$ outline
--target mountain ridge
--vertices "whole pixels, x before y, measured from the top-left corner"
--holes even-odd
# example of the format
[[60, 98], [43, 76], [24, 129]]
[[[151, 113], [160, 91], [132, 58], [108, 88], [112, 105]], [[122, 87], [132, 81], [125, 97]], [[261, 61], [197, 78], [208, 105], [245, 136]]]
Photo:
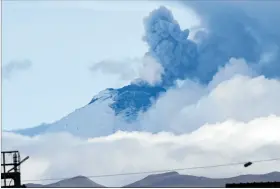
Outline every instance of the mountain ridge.
[[[248, 174], [240, 175], [232, 177], [224, 178], [212, 178], [200, 176], [186, 175], [182, 175], [177, 172], [167, 172], [165, 173], [155, 174], [149, 175], [144, 178], [130, 184], [124, 186], [121, 188], [126, 188], [133, 187], [131, 188], [148, 187], [192, 187], [225, 187], [225, 184], [232, 183], [239, 183], [260, 182], [271, 182], [280, 181], [280, 172], [272, 172], [264, 174]], [[31, 183], [25, 184], [27, 188], [42, 187], [98, 187], [102, 188], [107, 187], [99, 184], [84, 176], [77, 176], [72, 178], [66, 179], [53, 183], [45, 185], [39, 184], [35, 184]]]
[[241, 175], [233, 177], [223, 178], [213, 178], [197, 176], [187, 175], [182, 175], [176, 172], [171, 172], [171, 174], [162, 174], [150, 175], [140, 180], [125, 186], [123, 187], [126, 188], [132, 187], [134, 188], [143, 187], [147, 187], [151, 188], [156, 187], [224, 187], [228, 183], [238, 183], [259, 182], [269, 182], [280, 181], [280, 172], [273, 172], [265, 174], [253, 174]]
[[63, 187], [61, 188], [70, 187], [82, 187], [99, 188], [105, 188], [105, 186], [99, 184], [95, 182], [94, 182], [88, 178], [84, 176], [77, 176], [72, 178], [66, 179], [64, 179], [60, 181], [53, 183], [45, 185], [39, 184], [35, 184], [31, 183], [25, 184], [27, 188], [54, 188]]

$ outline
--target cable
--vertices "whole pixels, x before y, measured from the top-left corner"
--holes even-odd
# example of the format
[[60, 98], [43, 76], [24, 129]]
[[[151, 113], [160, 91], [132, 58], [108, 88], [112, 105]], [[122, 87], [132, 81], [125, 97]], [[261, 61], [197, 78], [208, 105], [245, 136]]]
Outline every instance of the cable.
[[[98, 175], [86, 176], [84, 177], [91, 178], [110, 177], [119, 176], [131, 175], [146, 174], [158, 173], [165, 172], [180, 171], [185, 170], [198, 169], [202, 169], [220, 167], [230, 166], [239, 165], [243, 165], [248, 162], [237, 162], [239, 163], [234, 163], [215, 165], [206, 166], [194, 167], [180, 168], [174, 169], [160, 170], [150, 171], [136, 172], [124, 173], [110, 174]], [[27, 180], [22, 180], [25, 182], [44, 181], [60, 180], [69, 179], [69, 177], [65, 178], [65, 177], [63, 178], [51, 178], [45, 179]], [[258, 163], [271, 161], [275, 161], [280, 160], [280, 156], [279, 158], [270, 159], [260, 160], [250, 161], [253, 163]]]

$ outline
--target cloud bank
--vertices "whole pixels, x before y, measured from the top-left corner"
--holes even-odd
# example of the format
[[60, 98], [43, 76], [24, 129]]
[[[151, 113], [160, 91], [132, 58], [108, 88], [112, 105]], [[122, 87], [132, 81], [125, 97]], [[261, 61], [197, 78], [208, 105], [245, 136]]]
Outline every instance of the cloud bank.
[[[30, 159], [22, 165], [23, 180], [50, 178], [70, 177], [80, 175], [96, 175], [158, 170], [211, 165], [250, 161], [280, 157], [279, 147], [280, 145], [280, 117], [274, 116], [258, 118], [248, 122], [226, 121], [222, 123], [211, 124], [205, 124], [197, 130], [188, 134], [176, 135], [169, 133], [163, 133], [153, 134], [145, 132], [118, 132], [110, 136], [87, 139], [83, 139], [64, 133], [48, 134], [31, 138], [13, 134], [3, 133], [3, 150], [8, 149], [19, 149], [23, 157], [29, 155]], [[279, 162], [275, 162], [257, 163], [245, 170], [243, 165], [205, 169], [188, 170], [179, 172], [183, 174], [199, 175], [213, 177], [227, 177], [241, 174], [258, 173], [265, 173], [279, 170]], [[120, 186], [142, 178], [147, 175], [124, 176], [101, 178], [91, 178], [95, 181], [108, 186]]]
[[220, 70], [214, 77], [208, 86], [203, 85], [190, 81], [184, 81], [182, 86], [171, 89], [159, 98], [157, 102], [150, 108], [148, 112], [144, 113], [139, 119], [144, 128], [145, 131], [159, 132], [163, 130], [178, 133], [190, 132], [197, 129], [202, 125], [209, 123], [213, 124], [219, 122], [223, 122], [227, 120], [248, 121], [258, 117], [267, 116], [272, 114], [280, 116], [280, 104], [277, 102], [280, 95], [280, 80], [268, 79], [263, 76], [252, 76], [255, 74], [245, 65], [243, 60], [232, 59], [230, 64]]

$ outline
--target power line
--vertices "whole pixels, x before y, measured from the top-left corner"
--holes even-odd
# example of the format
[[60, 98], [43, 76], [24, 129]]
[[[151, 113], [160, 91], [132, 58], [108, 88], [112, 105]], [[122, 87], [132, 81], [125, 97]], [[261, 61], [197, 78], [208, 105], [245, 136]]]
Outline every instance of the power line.
[[[248, 162], [236, 162], [238, 163], [233, 163], [214, 165], [204, 166], [192, 167], [180, 168], [174, 169], [158, 170], [150, 171], [134, 172], [122, 173], [112, 174], [96, 175], [86, 176], [84, 177], [91, 178], [95, 178], [108, 177], [121, 176], [132, 175], [149, 174], [166, 172], [179, 171], [185, 170], [200, 169], [214, 168], [219, 167], [234, 166], [239, 165], [243, 165]], [[44, 181], [49, 181], [60, 180], [69, 179], [69, 177], [65, 177], [63, 178], [52, 178], [42, 179], [26, 180], [22, 180], [25, 182]], [[279, 158], [267, 159], [263, 160], [259, 160], [251, 161], [253, 163], [259, 163], [263, 162], [276, 161], [280, 160], [280, 156]]]

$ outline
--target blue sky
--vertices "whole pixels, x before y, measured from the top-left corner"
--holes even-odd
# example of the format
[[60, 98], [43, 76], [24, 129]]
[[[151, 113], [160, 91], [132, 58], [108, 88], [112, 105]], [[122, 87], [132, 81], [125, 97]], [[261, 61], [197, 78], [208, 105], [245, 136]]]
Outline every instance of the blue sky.
[[3, 78], [3, 94], [2, 117], [4, 129], [26, 128], [38, 125], [44, 122], [49, 123], [57, 120], [88, 103], [92, 97], [100, 91], [108, 87], [119, 87], [126, 84], [130, 80], [120, 80], [117, 74], [104, 73], [99, 71], [92, 72], [88, 69], [95, 63], [106, 60], [122, 60], [142, 57], [147, 50], [147, 45], [141, 40], [144, 33], [143, 19], [152, 10], [163, 4], [171, 9], [179, 22], [185, 28], [197, 24], [198, 20], [191, 11], [174, 3], [149, 2], [143, 1], [134, 2], [122, 1], [115, 2], [87, 1], [43, 1], [39, 2], [31, 1], [5, 1], [3, 5], [3, 55], [2, 68], [12, 63], [30, 62], [30, 66], [24, 69], [14, 69], [9, 78]]

